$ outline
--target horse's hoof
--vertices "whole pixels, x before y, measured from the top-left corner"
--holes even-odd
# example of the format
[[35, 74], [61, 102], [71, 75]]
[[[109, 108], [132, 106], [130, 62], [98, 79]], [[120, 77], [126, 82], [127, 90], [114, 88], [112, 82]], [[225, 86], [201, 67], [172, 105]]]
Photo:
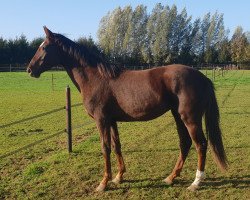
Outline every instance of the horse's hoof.
[[96, 188], [96, 192], [104, 192], [106, 187], [104, 184], [98, 184], [100, 185]]
[[122, 181], [122, 179], [120, 178], [115, 177], [112, 181], [114, 184], [120, 184]]
[[168, 185], [172, 185], [173, 183], [172, 179], [171, 181], [169, 177], [168, 177], [162, 181]]
[[186, 189], [193, 192], [199, 189], [199, 186], [197, 185], [191, 184], [193, 185], [191, 185]]

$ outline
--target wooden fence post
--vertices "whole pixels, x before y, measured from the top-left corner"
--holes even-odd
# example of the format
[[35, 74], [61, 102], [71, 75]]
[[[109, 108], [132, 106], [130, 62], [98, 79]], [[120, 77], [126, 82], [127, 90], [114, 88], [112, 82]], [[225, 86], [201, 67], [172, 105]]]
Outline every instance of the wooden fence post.
[[68, 152], [71, 153], [72, 151], [72, 132], [71, 115], [71, 99], [70, 88], [68, 85], [66, 88], [66, 126], [68, 127], [66, 127], [68, 138]]
[[54, 76], [52, 72], [52, 78], [51, 76], [52, 80], [52, 91], [54, 91]]
[[212, 71], [213, 81], [215, 81], [215, 69], [213, 67]]

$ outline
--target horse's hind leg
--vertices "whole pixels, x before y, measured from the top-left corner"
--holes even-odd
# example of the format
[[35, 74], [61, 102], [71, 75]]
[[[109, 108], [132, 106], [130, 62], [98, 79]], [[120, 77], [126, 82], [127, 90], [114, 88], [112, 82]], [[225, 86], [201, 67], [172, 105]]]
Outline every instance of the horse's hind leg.
[[182, 116], [189, 133], [191, 137], [195, 144], [196, 149], [198, 154], [198, 168], [196, 173], [196, 177], [194, 181], [188, 188], [189, 190], [193, 191], [199, 188], [199, 187], [201, 183], [204, 179], [205, 178], [205, 174], [204, 170], [205, 168], [205, 164], [207, 148], [207, 141], [204, 135], [202, 128], [202, 119], [198, 120], [191, 120], [186, 117], [187, 116]]
[[120, 142], [119, 135], [116, 122], [113, 122], [111, 126], [111, 143], [117, 158], [118, 166], [118, 173], [114, 179], [112, 181], [113, 183], [118, 184], [122, 182], [123, 180], [123, 175], [125, 172], [126, 171], [124, 162], [121, 150], [121, 146]]
[[180, 116], [178, 112], [174, 110], [172, 110], [172, 113], [176, 122], [177, 129], [180, 141], [180, 151], [178, 159], [174, 168], [171, 174], [165, 179], [164, 180], [168, 185], [172, 184], [174, 179], [178, 176], [179, 176], [182, 169], [187, 156], [189, 151], [192, 144], [192, 141], [190, 137], [187, 129]]

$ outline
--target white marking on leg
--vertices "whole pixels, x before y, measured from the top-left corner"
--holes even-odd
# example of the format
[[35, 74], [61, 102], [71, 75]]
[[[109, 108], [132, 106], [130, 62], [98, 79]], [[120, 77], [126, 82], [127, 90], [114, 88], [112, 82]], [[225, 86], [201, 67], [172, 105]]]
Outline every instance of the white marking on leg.
[[43, 41], [40, 45], [39, 47], [42, 47], [45, 41]]
[[193, 183], [191, 184], [194, 185], [199, 186], [201, 182], [205, 179], [205, 172], [203, 171], [199, 171], [197, 168], [196, 177]]
[[194, 181], [187, 189], [191, 191], [194, 191], [198, 189], [200, 185], [200, 184], [205, 178], [205, 173], [206, 172], [197, 170], [196, 175], [196, 177]]

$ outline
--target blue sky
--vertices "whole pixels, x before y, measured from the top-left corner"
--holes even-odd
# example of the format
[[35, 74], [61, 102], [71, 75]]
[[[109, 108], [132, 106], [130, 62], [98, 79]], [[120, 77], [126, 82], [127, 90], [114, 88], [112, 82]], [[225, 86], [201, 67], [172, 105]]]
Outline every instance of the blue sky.
[[30, 40], [36, 37], [42, 36], [44, 35], [42, 26], [45, 25], [54, 32], [58, 32], [63, 34], [72, 39], [76, 39], [82, 36], [87, 36], [91, 35], [95, 40], [100, 20], [109, 11], [119, 6], [123, 7], [130, 4], [133, 8], [139, 4], [143, 4], [147, 6], [149, 12], [151, 11], [155, 4], [159, 2], [165, 5], [173, 6], [171, 5], [176, 4], [179, 11], [186, 7], [188, 15], [192, 15], [194, 19], [198, 17], [202, 17], [205, 13], [210, 12], [214, 13], [216, 10], [220, 13], [224, 13], [224, 17], [225, 27], [230, 29], [231, 34], [238, 25], [241, 25], [245, 31], [250, 31], [250, 0], [189, 0], [170, 0], [166, 1], [152, 0], [100, 0], [37, 0], [1, 0], [0, 3], [1, 7], [0, 18], [0, 37], [7, 39], [14, 38], [23, 34]]

